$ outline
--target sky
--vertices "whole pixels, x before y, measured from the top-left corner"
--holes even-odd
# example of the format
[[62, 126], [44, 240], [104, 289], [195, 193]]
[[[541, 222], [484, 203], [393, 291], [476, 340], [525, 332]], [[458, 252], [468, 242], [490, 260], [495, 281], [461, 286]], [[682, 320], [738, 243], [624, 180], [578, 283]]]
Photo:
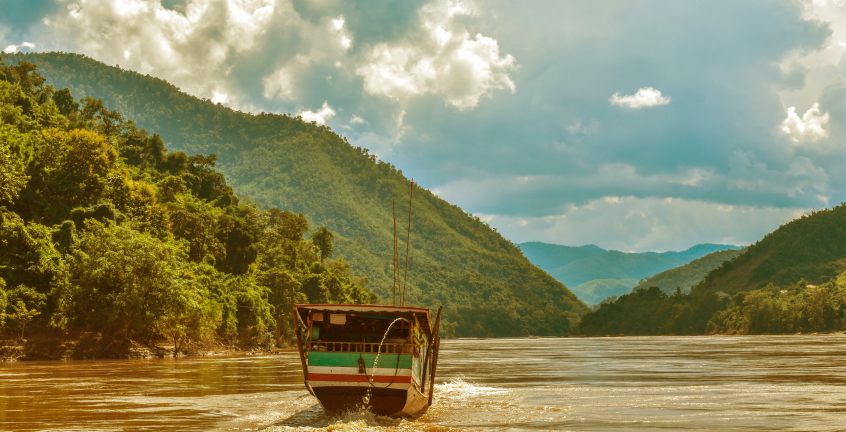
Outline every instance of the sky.
[[796, 216], [846, 201], [846, 0], [769, 1], [699, 0], [588, 1], [430, 0], [240, 0], [214, 1], [68, 0], [46, 1], [0, 0], [0, 46], [5, 52], [58, 50], [82, 53], [104, 62], [166, 79], [191, 94], [245, 111], [291, 113], [331, 127], [354, 145], [367, 148], [443, 198], [477, 215], [513, 242], [542, 241], [571, 245], [592, 244], [625, 251], [680, 250], [701, 242], [748, 244]]

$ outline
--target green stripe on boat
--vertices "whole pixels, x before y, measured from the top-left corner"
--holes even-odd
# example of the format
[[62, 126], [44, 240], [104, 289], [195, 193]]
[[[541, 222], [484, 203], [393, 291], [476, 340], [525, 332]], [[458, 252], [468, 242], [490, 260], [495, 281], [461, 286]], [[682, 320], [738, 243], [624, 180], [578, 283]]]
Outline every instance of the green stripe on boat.
[[[312, 351], [308, 353], [308, 364], [311, 366], [329, 366], [352, 367], [358, 367], [358, 362], [360, 355], [364, 360], [365, 364], [368, 369], [372, 368], [376, 355], [375, 353], [360, 353]], [[412, 354], [390, 354], [382, 353], [379, 359], [378, 368], [412, 368]], [[396, 365], [399, 357], [399, 366]]]

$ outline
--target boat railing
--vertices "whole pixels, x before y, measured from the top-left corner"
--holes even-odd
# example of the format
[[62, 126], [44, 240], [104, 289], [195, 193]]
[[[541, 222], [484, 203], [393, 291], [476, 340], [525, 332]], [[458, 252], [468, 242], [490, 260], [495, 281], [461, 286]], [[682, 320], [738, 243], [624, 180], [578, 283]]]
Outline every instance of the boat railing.
[[352, 342], [317, 341], [311, 341], [308, 347], [310, 351], [345, 352], [370, 353], [412, 353], [412, 345], [408, 343], [383, 343], [380, 350], [380, 343]]

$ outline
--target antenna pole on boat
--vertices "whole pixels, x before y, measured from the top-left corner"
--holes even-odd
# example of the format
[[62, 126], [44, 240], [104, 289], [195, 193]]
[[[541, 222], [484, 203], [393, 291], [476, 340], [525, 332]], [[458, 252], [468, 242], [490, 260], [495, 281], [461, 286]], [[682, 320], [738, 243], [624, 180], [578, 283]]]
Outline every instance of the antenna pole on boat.
[[397, 293], [399, 282], [399, 272], [398, 263], [399, 257], [398, 252], [397, 229], [396, 213], [395, 204], [395, 200], [392, 200], [393, 231], [393, 260], [392, 258], [393, 276], [392, 305], [397, 305]]
[[410, 241], [410, 235], [412, 216], [412, 200], [414, 185], [414, 181], [412, 178], [410, 184], [409, 196], [408, 219], [406, 248], [405, 267], [405, 273], [404, 275], [401, 293], [401, 305], [404, 306], [407, 283], [409, 263]]

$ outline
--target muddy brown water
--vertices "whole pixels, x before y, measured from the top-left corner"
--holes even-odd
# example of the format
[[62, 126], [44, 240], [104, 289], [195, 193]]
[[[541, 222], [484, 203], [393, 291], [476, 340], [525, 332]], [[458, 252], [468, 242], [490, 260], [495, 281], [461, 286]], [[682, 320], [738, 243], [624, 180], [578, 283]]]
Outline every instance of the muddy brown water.
[[0, 429], [7, 430], [363, 430], [783, 430], [846, 430], [846, 335], [804, 336], [676, 337], [450, 340], [443, 343], [434, 405], [425, 416], [413, 421], [375, 417], [364, 412], [352, 412], [340, 417], [328, 417], [304, 389], [297, 353], [258, 357], [131, 361], [24, 362], [0, 365]]

